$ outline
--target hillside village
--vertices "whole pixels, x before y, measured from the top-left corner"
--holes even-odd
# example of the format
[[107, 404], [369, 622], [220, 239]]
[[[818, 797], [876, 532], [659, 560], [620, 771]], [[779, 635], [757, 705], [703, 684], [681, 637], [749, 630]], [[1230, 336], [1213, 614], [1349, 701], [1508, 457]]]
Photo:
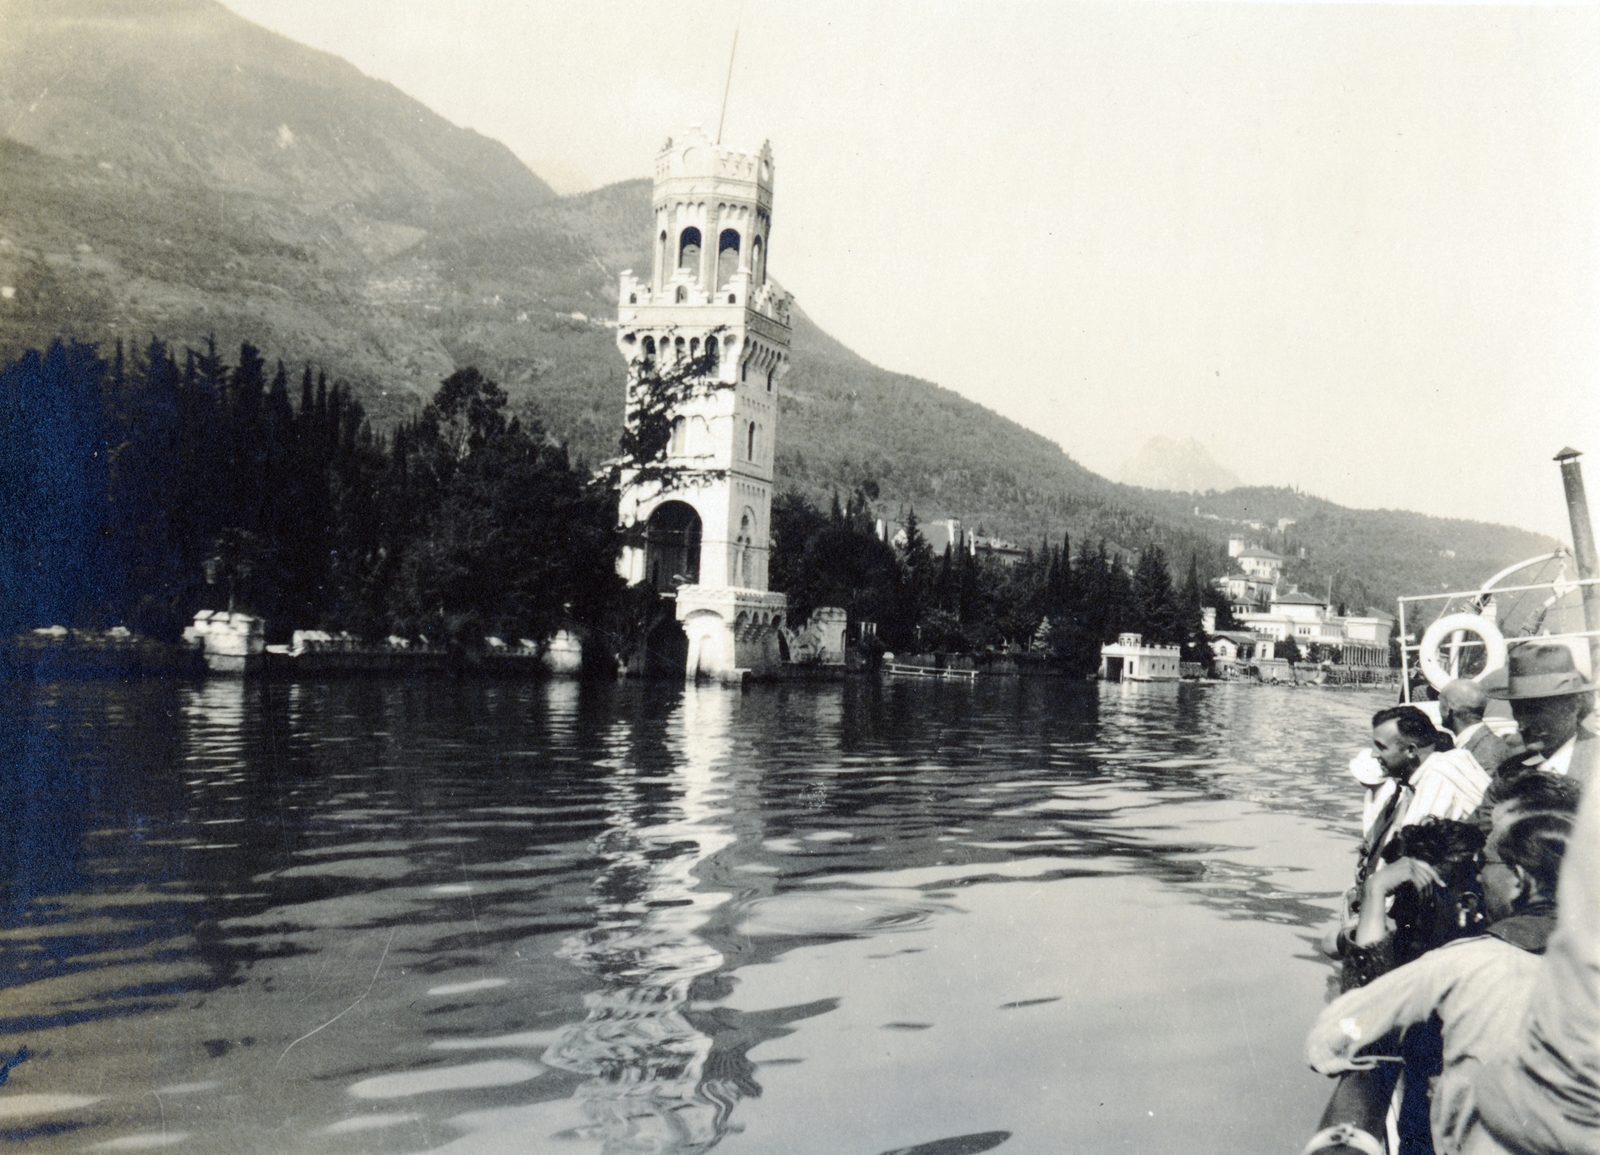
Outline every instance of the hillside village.
[[[1303, 660], [1363, 671], [1386, 671], [1391, 667], [1395, 616], [1376, 606], [1353, 610], [1285, 579], [1286, 557], [1237, 535], [1227, 541], [1228, 571], [1210, 580], [1216, 603], [1202, 608], [1204, 630], [1220, 672], [1227, 675], [1276, 663], [1278, 668]], [[1012, 567], [1027, 558], [1030, 552], [1017, 544], [965, 529], [959, 519], [945, 518], [921, 524], [920, 531], [936, 555], [954, 552]], [[1164, 658], [1178, 647], [1144, 643], [1138, 634], [1126, 634], [1102, 648], [1102, 656], [1131, 661], [1142, 655], [1154, 671], [1153, 659]], [[1130, 575], [1134, 572], [1137, 554], [1112, 546], [1108, 554]], [[904, 549], [908, 534], [903, 527], [888, 538], [886, 521], [877, 520], [878, 534]], [[1294, 522], [1285, 518], [1276, 528], [1280, 538]], [[1219, 626], [1219, 609], [1225, 606], [1231, 621]], [[1177, 677], [1180, 667], [1173, 663], [1169, 675]]]
[[1284, 642], [1293, 641], [1293, 650], [1315, 661], [1325, 658], [1342, 665], [1370, 669], [1389, 668], [1395, 616], [1375, 607], [1353, 613], [1314, 592], [1305, 592], [1283, 580], [1284, 556], [1259, 547], [1246, 545], [1242, 537], [1229, 538], [1228, 553], [1238, 571], [1215, 579], [1214, 586], [1225, 598], [1238, 630], [1217, 631], [1214, 613], [1207, 619], [1207, 632], [1213, 635], [1213, 648], [1220, 659], [1232, 661], [1275, 659]]

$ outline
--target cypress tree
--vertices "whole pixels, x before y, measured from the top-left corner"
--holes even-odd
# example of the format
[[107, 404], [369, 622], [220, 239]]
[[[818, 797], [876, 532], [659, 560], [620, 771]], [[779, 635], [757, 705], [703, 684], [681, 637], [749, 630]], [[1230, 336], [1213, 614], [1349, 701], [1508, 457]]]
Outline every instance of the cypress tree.
[[1182, 640], [1176, 601], [1164, 554], [1160, 547], [1152, 544], [1142, 552], [1131, 583], [1131, 601], [1127, 627], [1140, 632], [1147, 643], [1162, 644], [1179, 644]]
[[1182, 650], [1182, 660], [1209, 666], [1212, 654], [1204, 628], [1202, 587], [1198, 573], [1197, 556], [1192, 553], [1185, 582], [1178, 599], [1179, 621]]

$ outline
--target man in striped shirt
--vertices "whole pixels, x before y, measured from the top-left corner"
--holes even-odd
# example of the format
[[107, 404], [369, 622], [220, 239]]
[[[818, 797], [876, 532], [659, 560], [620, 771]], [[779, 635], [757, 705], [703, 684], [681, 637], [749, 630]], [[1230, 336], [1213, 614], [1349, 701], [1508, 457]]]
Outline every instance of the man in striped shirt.
[[1371, 756], [1353, 761], [1351, 771], [1369, 790], [1364, 813], [1363, 875], [1369, 871], [1379, 852], [1395, 831], [1429, 816], [1461, 821], [1477, 808], [1491, 779], [1468, 750], [1453, 749], [1450, 737], [1437, 730], [1425, 713], [1416, 707], [1407, 705], [1384, 709], [1373, 715]]

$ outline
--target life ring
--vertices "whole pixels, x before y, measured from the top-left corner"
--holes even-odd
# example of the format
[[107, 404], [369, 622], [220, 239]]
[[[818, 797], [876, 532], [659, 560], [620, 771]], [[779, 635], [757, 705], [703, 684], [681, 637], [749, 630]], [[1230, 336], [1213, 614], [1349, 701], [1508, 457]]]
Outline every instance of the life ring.
[[1443, 616], [1430, 625], [1423, 635], [1419, 645], [1418, 666], [1432, 687], [1438, 691], [1453, 677], [1438, 659], [1437, 652], [1440, 643], [1456, 632], [1472, 632], [1482, 638], [1486, 651], [1485, 668], [1472, 679], [1481, 682], [1492, 673], [1496, 673], [1504, 668], [1507, 660], [1507, 647], [1504, 637], [1493, 622], [1475, 613], [1463, 612]]

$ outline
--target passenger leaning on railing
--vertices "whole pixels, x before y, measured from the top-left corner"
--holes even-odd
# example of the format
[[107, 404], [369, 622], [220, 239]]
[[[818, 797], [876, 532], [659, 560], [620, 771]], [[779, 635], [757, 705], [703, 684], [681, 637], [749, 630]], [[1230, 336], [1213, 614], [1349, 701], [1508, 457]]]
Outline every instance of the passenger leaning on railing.
[[1425, 713], [1413, 706], [1396, 706], [1379, 711], [1372, 718], [1371, 745], [1351, 760], [1350, 771], [1366, 791], [1363, 809], [1363, 836], [1358, 858], [1355, 886], [1349, 894], [1342, 930], [1353, 931], [1365, 882], [1378, 866], [1383, 849], [1398, 830], [1429, 817], [1454, 820], [1466, 818], [1479, 806], [1490, 779], [1468, 751], [1454, 749], [1452, 736], [1435, 728]]
[[[1389, 1059], [1384, 1042], [1397, 1027], [1408, 1034], [1437, 1017], [1442, 1047], [1442, 1072], [1432, 1086], [1431, 1128], [1434, 1150], [1444, 1155], [1468, 1151], [1522, 1151], [1523, 1146], [1470, 1146], [1481, 1127], [1475, 1087], [1484, 1069], [1504, 1055], [1508, 1039], [1519, 1038], [1524, 1017], [1545, 970], [1538, 956], [1553, 930], [1556, 881], [1572, 824], [1568, 815], [1512, 810], [1496, 823], [1479, 861], [1479, 879], [1489, 923], [1485, 934], [1470, 936], [1431, 951], [1331, 1003], [1319, 1017], [1306, 1043], [1311, 1067], [1327, 1075], [1366, 1069]], [[1320, 1131], [1306, 1151], [1343, 1149], [1383, 1151], [1371, 1130], [1347, 1125]], [[1600, 1041], [1590, 1036], [1590, 1055]]]
[[1339, 957], [1344, 960], [1340, 991], [1351, 990], [1456, 938], [1479, 932], [1484, 918], [1484, 904], [1477, 877], [1477, 861], [1485, 842], [1484, 835], [1470, 824], [1431, 817], [1399, 830], [1383, 849], [1382, 862], [1364, 881], [1356, 924], [1341, 935]]
[[[1429, 817], [1396, 833], [1382, 852], [1384, 863], [1365, 880], [1357, 925], [1340, 937], [1341, 991], [1356, 989], [1452, 940], [1481, 933], [1485, 904], [1476, 873], [1484, 842], [1483, 834], [1468, 824]], [[1341, 1150], [1337, 1142], [1328, 1142], [1334, 1124], [1345, 1123], [1367, 1134], [1384, 1134], [1390, 1102], [1395, 1101], [1393, 1133], [1399, 1155], [1432, 1155], [1427, 1080], [1441, 1070], [1442, 1046], [1437, 1027], [1430, 1025], [1375, 1041], [1368, 1053], [1386, 1056], [1382, 1067], [1348, 1072], [1336, 1089], [1319, 1126], [1325, 1143], [1307, 1150]], [[1403, 1063], [1405, 1079], [1402, 1095], [1395, 1094]]]

